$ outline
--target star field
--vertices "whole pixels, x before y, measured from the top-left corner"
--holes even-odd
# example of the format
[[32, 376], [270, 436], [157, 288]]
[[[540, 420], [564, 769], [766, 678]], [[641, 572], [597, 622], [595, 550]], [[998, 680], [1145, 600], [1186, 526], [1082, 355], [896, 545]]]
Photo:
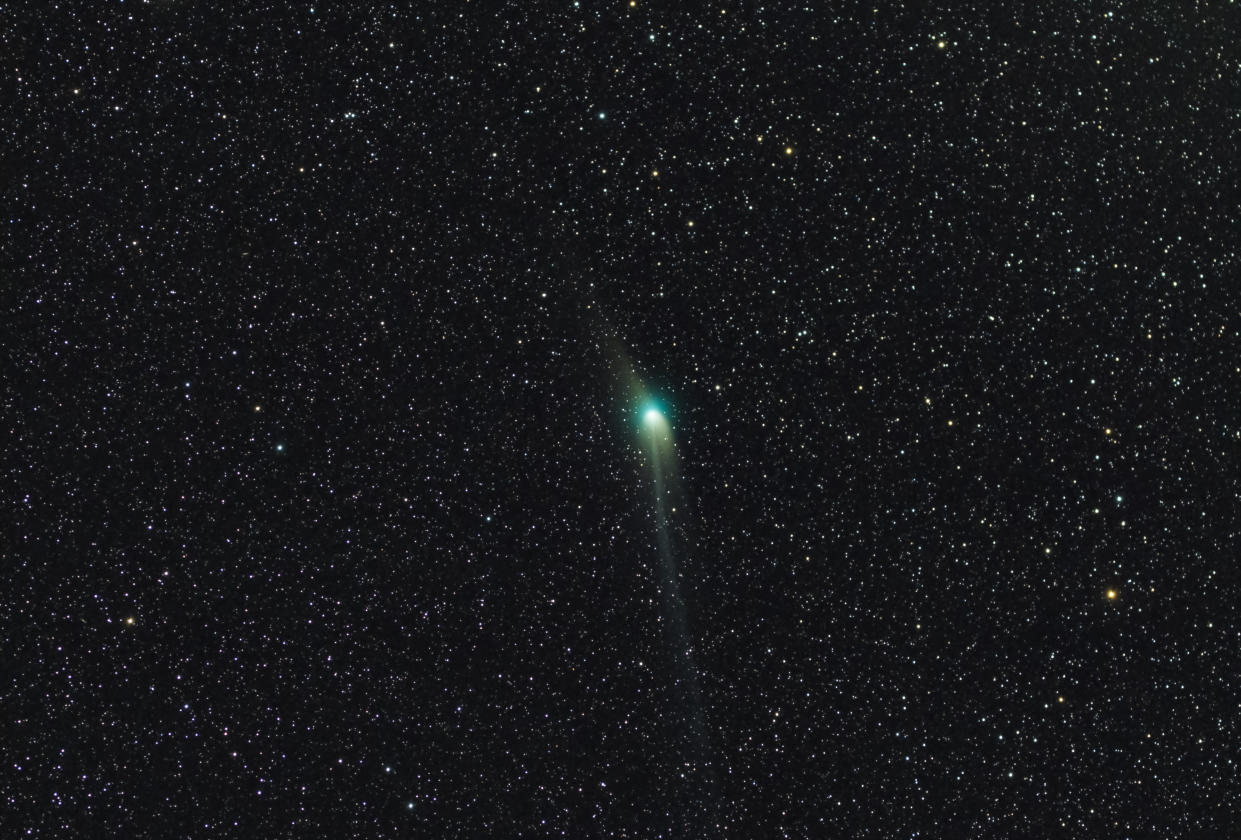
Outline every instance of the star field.
[[[849, 4], [463, 3], [261, 3], [228, 10], [178, 0], [119, 0], [94, 5], [15, 3], [0, 14], [3, 77], [2, 460], [0, 834], [6, 837], [608, 838], [1223, 837], [1239, 814], [1241, 362], [1238, 212], [1241, 26], [1234, 3]], [[657, 511], [640, 419], [649, 407], [675, 453], [676, 482]]]

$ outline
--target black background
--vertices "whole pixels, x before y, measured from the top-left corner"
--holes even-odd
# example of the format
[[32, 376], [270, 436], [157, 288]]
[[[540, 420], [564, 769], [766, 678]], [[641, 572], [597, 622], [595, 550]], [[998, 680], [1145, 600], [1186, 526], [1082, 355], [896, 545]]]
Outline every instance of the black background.
[[[3, 489], [0, 824], [9, 837], [1221, 837], [1237, 814], [1237, 454], [1241, 446], [1237, 206], [1240, 50], [1236, 8], [1227, 3], [864, 5], [586, 3], [206, 5], [131, 1], [78, 6], [0, 2], [3, 375]], [[690, 715], [661, 627], [654, 525], [626, 366], [669, 408], [684, 489], [674, 524], [710, 748], [686, 764]]]

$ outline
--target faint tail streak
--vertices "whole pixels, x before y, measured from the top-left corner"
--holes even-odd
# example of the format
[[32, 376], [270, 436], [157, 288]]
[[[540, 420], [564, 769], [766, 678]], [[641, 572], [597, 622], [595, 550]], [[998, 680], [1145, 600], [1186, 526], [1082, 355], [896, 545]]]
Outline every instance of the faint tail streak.
[[716, 817], [717, 783], [694, 657], [686, 607], [680, 593], [679, 570], [668, 513], [670, 505], [669, 477], [674, 475], [676, 454], [669, 424], [661, 411], [650, 407], [643, 413], [643, 433], [647, 440], [651, 462], [657, 544], [659, 556], [659, 585], [663, 622], [673, 662], [674, 678], [673, 690], [678, 706], [685, 711], [687, 728], [683, 762], [702, 786], [700, 805], [703, 817], [708, 821]]

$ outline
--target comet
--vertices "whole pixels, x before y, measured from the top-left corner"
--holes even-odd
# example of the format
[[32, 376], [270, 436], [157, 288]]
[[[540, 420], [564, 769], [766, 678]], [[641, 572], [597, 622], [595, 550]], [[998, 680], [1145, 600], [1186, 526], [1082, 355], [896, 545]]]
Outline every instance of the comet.
[[668, 717], [677, 735], [667, 747], [678, 766], [679, 789], [666, 791], [668, 812], [679, 811], [692, 836], [707, 839], [719, 836], [723, 804], [715, 754], [700, 684], [689, 611], [681, 591], [682, 569], [688, 559], [676, 520], [686, 513], [687, 506], [681, 502], [677, 444], [674, 432], [676, 414], [649, 389], [625, 348], [604, 320], [599, 323], [612, 372], [612, 380], [617, 388], [618, 420], [630, 441], [636, 444], [641, 492], [639, 499], [654, 529], [655, 568], [654, 585], [658, 594], [660, 632], [666, 652]]
[[716, 779], [689, 623], [689, 614], [680, 589], [681, 574], [677, 542], [669, 513], [677, 510], [677, 454], [670, 421], [658, 406], [650, 405], [641, 411], [641, 434], [649, 461], [658, 565], [658, 583], [662, 622], [672, 662], [672, 695], [685, 729], [684, 763], [700, 772], [699, 782], [703, 785], [701, 804], [710, 815], [718, 799], [718, 783]]

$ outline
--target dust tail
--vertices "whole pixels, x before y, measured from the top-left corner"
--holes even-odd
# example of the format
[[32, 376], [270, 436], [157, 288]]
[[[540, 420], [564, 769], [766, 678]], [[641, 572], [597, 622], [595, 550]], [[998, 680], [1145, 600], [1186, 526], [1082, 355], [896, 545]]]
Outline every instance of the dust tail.
[[669, 509], [675, 510], [675, 496], [670, 489], [670, 472], [675, 466], [675, 452], [667, 423], [659, 412], [653, 410], [647, 415], [645, 424], [650, 446], [658, 559], [658, 582], [661, 604], [661, 617], [671, 662], [671, 699], [683, 731], [679, 751], [679, 773], [685, 783], [685, 792], [689, 797], [687, 818], [696, 824], [700, 837], [714, 836], [714, 829], [720, 816], [719, 780], [699, 682], [687, 609], [681, 594], [678, 555]]

